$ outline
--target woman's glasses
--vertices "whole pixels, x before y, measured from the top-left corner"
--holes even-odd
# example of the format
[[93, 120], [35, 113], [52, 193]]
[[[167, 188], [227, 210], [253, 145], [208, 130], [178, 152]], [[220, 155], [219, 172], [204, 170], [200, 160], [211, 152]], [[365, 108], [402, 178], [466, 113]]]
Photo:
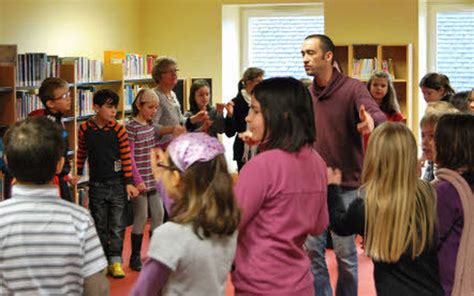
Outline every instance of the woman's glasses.
[[181, 71], [178, 69], [171, 69], [169, 70], [163, 71], [160, 73], [166, 74], [170, 73], [177, 74], [177, 72]]

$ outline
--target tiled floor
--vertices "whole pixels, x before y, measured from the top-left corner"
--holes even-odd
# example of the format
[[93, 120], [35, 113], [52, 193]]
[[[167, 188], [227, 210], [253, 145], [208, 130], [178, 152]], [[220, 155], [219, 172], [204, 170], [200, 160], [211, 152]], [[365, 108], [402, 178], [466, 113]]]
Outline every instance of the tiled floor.
[[[128, 295], [134, 283], [138, 277], [139, 273], [133, 271], [128, 268], [128, 261], [130, 254], [130, 228], [127, 228], [125, 240], [124, 252], [123, 253], [125, 262], [124, 267], [127, 276], [123, 279], [118, 280], [114, 279], [110, 279], [111, 295], [114, 296], [123, 296]], [[376, 295], [373, 280], [373, 266], [371, 260], [363, 254], [363, 251], [358, 247], [359, 267], [359, 295], [369, 296]], [[334, 254], [330, 249], [327, 253], [327, 262], [330, 273], [332, 286], [335, 287], [337, 276], [337, 265]], [[229, 278], [226, 296], [233, 296], [234, 294], [232, 285]], [[144, 242], [144, 246], [142, 249], [142, 256], [145, 256], [148, 243], [148, 236], [145, 234]], [[149, 225], [147, 224], [145, 233], [147, 234]], [[360, 247], [360, 239], [358, 239], [358, 244]]]

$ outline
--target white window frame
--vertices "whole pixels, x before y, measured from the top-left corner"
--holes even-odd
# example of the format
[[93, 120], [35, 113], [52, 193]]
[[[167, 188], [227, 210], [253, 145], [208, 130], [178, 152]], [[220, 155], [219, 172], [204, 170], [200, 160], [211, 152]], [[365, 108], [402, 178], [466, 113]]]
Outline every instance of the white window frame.
[[309, 4], [305, 3], [287, 5], [289, 4], [284, 4], [278, 5], [274, 4], [270, 5], [246, 5], [241, 7], [241, 42], [241, 72], [253, 65], [249, 65], [249, 51], [250, 51], [248, 39], [248, 25], [250, 17], [266, 17], [289, 16], [324, 16], [324, 4], [322, 3], [313, 3]]
[[436, 17], [437, 13], [442, 12], [472, 12], [474, 15], [474, 7], [473, 5], [458, 3], [449, 4], [445, 3], [427, 3], [427, 12], [428, 10], [427, 19], [427, 33], [428, 37], [427, 41], [428, 45], [427, 52], [427, 73], [432, 72], [437, 72], [437, 23]]

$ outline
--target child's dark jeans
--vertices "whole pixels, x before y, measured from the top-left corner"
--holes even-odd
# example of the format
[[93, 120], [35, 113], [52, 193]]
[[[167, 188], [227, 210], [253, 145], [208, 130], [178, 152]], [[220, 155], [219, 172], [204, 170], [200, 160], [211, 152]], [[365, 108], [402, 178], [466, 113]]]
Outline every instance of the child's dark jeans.
[[113, 179], [102, 182], [89, 182], [89, 206], [97, 231], [101, 243], [108, 261], [110, 265], [117, 262], [122, 263], [122, 253], [125, 230], [125, 207], [127, 200], [127, 196], [123, 179]]

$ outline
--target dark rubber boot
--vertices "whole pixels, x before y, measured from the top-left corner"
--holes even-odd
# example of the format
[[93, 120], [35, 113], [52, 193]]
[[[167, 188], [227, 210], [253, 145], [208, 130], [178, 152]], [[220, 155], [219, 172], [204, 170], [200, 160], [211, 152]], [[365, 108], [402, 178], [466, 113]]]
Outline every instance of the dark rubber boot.
[[142, 266], [141, 257], [141, 249], [143, 234], [135, 234], [131, 233], [131, 239], [132, 251], [130, 259], [129, 266], [132, 270], [139, 271], [141, 271]]

